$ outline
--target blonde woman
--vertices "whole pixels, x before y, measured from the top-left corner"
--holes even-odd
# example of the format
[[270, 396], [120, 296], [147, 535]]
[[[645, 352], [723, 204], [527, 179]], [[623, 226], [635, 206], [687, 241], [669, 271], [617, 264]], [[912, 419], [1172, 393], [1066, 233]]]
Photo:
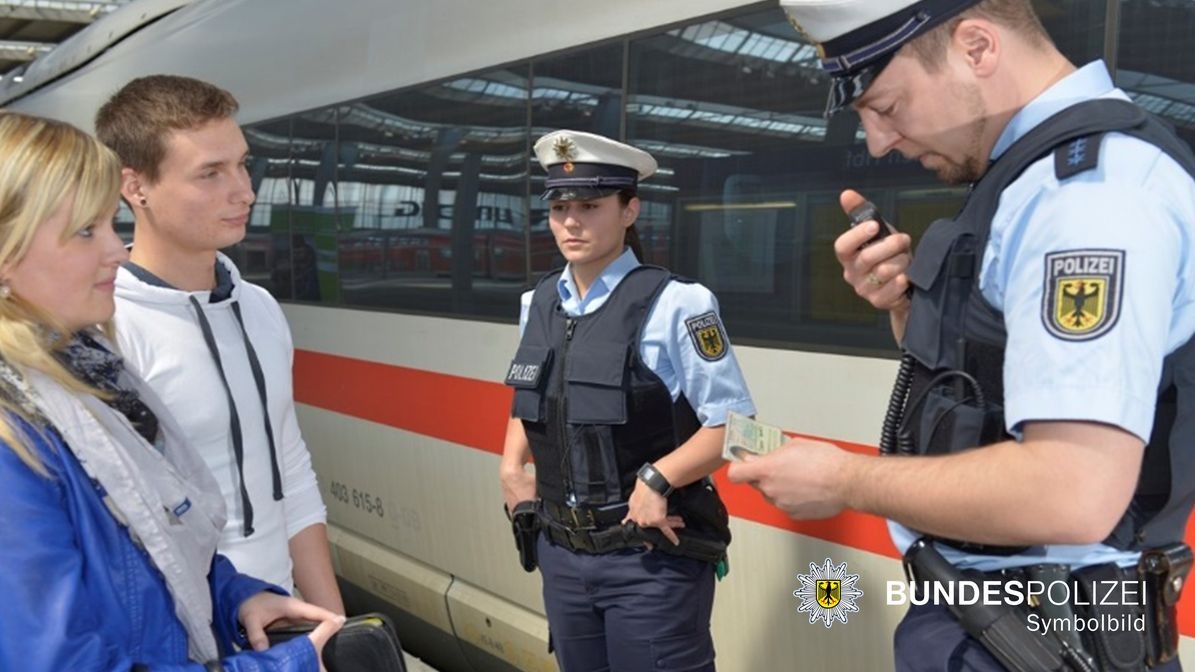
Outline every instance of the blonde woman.
[[[0, 624], [0, 669], [32, 672], [70, 670], [244, 670], [315, 671], [324, 642], [338, 629], [344, 618], [287, 596], [276, 587], [240, 574], [215, 549], [226, 514], [217, 484], [180, 436], [177, 425], [144, 384], [126, 372], [105, 335], [114, 310], [114, 276], [127, 254], [112, 226], [119, 188], [120, 164], [102, 144], [67, 124], [0, 111], [0, 484], [0, 593], [6, 602]], [[267, 650], [263, 627], [282, 617], [323, 622], [311, 634]]]

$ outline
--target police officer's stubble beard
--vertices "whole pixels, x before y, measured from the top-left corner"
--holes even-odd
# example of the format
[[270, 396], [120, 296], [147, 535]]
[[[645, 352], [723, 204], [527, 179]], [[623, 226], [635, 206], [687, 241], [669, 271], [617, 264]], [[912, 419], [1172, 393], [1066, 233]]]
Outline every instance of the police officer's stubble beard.
[[[933, 96], [933, 100], [915, 100], [909, 119], [893, 130], [904, 139], [888, 150], [896, 149], [908, 159], [921, 162], [926, 169], [933, 171], [939, 181], [949, 184], [961, 184], [977, 181], [986, 171], [988, 161], [984, 149], [984, 137], [988, 127], [989, 113], [978, 85], [972, 82], [943, 77], [928, 93], [923, 89], [916, 95], [927, 97]], [[929, 116], [928, 127], [917, 128], [918, 122], [923, 119], [920, 115]], [[932, 117], [938, 117], [939, 121], [932, 121]]]
[[[938, 179], [948, 184], [959, 184], [977, 181], [986, 170], [987, 161], [983, 154], [983, 140], [988, 124], [988, 111], [977, 85], [960, 82], [955, 82], [950, 85], [950, 94], [947, 100], [953, 99], [959, 107], [964, 108], [968, 121], [957, 132], [961, 148], [961, 162], [940, 154], [936, 155], [943, 164], [933, 169]], [[954, 134], [951, 130], [942, 135]]]

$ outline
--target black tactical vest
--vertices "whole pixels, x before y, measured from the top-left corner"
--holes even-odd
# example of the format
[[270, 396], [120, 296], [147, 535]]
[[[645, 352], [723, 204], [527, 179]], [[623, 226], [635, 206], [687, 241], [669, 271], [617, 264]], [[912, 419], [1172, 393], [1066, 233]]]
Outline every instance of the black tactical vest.
[[590, 314], [572, 317], [563, 312], [557, 288], [560, 270], [543, 277], [535, 289], [522, 339], [505, 381], [515, 388], [512, 416], [522, 419], [535, 462], [539, 498], [563, 505], [569, 495], [575, 495], [575, 506], [597, 506], [625, 502], [634, 488], [638, 469], [646, 462], [655, 462], [688, 439], [700, 427], [695, 414], [682, 394], [674, 404], [667, 386], [640, 358], [640, 340], [649, 312], [673, 274], [665, 269], [643, 265], [635, 268], [621, 281], [603, 305]]
[[[977, 280], [1000, 194], [1034, 162], [1053, 152], [1056, 175], [1061, 181], [1097, 166], [1103, 133], [1116, 131], [1141, 139], [1163, 150], [1195, 177], [1195, 154], [1166, 127], [1131, 102], [1103, 99], [1084, 102], [1057, 113], [1015, 142], [974, 186], [963, 208], [954, 219], [934, 222], [921, 240], [907, 274], [913, 288], [911, 309], [903, 346], [905, 352], [881, 446], [883, 451], [911, 454], [943, 454], [1006, 439], [1003, 412], [1003, 358], [1006, 339], [1003, 316], [982, 297]], [[1195, 340], [1187, 342], [1165, 358], [1153, 427], [1139, 482], [1129, 509], [1104, 543], [1118, 549], [1137, 550], [1182, 540], [1186, 520], [1195, 500]], [[947, 542], [977, 552], [1001, 553], [1018, 550]]]

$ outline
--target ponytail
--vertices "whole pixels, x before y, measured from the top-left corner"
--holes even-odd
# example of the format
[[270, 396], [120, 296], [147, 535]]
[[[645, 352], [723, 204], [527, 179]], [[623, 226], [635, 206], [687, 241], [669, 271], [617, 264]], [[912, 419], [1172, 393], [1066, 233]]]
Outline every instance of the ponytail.
[[[630, 248], [640, 262], [645, 262], [643, 249], [638, 230], [634, 222], [625, 230], [624, 244]], [[637, 194], [633, 191], [626, 189], [618, 191], [619, 201], [621, 206], [626, 207], [632, 198], [636, 198]]]
[[629, 247], [640, 262], [645, 262], [643, 250], [638, 231], [634, 223], [626, 229], [624, 241], [625, 245]]

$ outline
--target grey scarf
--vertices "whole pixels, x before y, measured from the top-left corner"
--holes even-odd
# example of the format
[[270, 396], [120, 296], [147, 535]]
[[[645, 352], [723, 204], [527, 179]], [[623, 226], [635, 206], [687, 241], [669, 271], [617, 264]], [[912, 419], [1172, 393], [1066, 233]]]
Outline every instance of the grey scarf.
[[[56, 429], [89, 476], [106, 490], [105, 504], [120, 523], [126, 526], [133, 541], [143, 547], [167, 583], [178, 616], [188, 633], [189, 657], [199, 663], [220, 657], [211, 626], [213, 609], [207, 576], [226, 517], [220, 489], [201, 459], [195, 454], [165, 407], [144, 382], [118, 365], [113, 385], [134, 394], [156, 420], [159, 429], [157, 447], [147, 442], [125, 415], [95, 396], [74, 394], [38, 371], [19, 371], [0, 360], [0, 379], [25, 411]], [[110, 353], [114, 349], [96, 333], [90, 337]]]

